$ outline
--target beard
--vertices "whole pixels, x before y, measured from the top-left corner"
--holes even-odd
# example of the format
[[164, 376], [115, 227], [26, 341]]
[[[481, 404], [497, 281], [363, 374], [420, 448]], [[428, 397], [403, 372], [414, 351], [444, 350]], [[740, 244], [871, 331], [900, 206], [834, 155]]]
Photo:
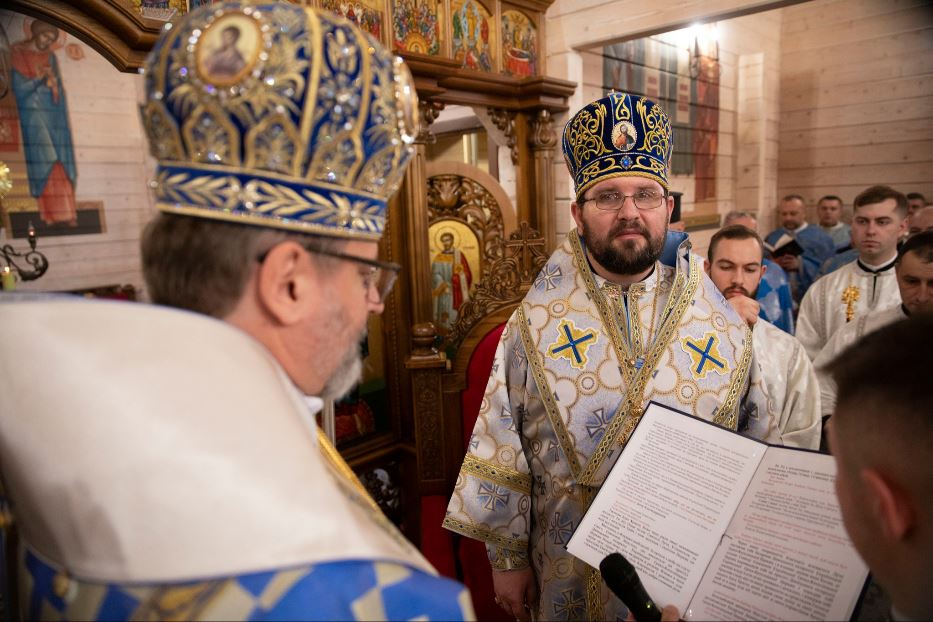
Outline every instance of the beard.
[[[667, 227], [657, 236], [653, 237], [640, 220], [624, 221], [616, 220], [605, 236], [597, 237], [592, 231], [584, 219], [581, 236], [588, 251], [599, 264], [612, 273], [620, 275], [637, 275], [649, 269], [660, 258], [664, 245]], [[620, 246], [613, 246], [613, 239], [624, 231], [627, 232], [636, 231], [642, 235], [646, 242], [644, 246], [638, 248], [638, 239], [628, 239], [621, 241]]]
[[359, 347], [355, 347], [348, 350], [331, 376], [325, 384], [321, 392], [321, 399], [326, 400], [332, 400], [337, 401], [349, 393], [359, 381], [362, 373], [362, 364]]

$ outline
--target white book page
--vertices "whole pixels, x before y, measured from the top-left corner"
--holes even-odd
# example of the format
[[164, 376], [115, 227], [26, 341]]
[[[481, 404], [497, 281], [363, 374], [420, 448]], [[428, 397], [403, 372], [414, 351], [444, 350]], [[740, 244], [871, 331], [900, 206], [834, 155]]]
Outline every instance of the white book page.
[[867, 567], [858, 556], [845, 532], [834, 489], [835, 465], [832, 456], [771, 447], [765, 457], [694, 598], [690, 610], [683, 613], [684, 620], [846, 620], [850, 618], [868, 573]]
[[569, 552], [597, 569], [605, 556], [613, 552], [622, 553], [635, 568], [649, 595], [660, 605], [674, 604], [681, 611], [685, 610], [767, 446], [755, 441], [652, 403], [649, 407], [567, 546]]

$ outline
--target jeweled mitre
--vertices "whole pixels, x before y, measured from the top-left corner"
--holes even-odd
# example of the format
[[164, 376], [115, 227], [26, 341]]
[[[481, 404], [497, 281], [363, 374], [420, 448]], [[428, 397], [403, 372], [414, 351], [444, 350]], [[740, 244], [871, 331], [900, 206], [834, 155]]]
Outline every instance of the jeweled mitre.
[[286, 3], [251, 4], [232, 2], [206, 6], [189, 13], [178, 24], [167, 24], [145, 65], [146, 103], [141, 106], [142, 121], [158, 166], [153, 184], [158, 208], [163, 211], [340, 237], [377, 240], [384, 230], [387, 202], [401, 182], [418, 129], [417, 98], [410, 73], [402, 61], [351, 22], [325, 12]]

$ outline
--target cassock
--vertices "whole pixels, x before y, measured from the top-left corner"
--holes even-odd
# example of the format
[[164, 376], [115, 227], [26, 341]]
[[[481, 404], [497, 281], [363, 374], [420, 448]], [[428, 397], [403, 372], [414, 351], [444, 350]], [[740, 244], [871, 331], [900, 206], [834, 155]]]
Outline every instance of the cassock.
[[891, 307], [871, 313], [864, 314], [855, 320], [846, 324], [836, 331], [814, 360], [814, 366], [817, 370], [817, 376], [820, 384], [822, 417], [828, 417], [833, 414], [837, 400], [837, 387], [831, 376], [821, 371], [823, 367], [832, 361], [850, 346], [863, 337], [887, 325], [908, 317], [901, 303]]
[[152, 619], [294, 620], [463, 619], [473, 616], [468, 593], [459, 583], [440, 577], [384, 515], [318, 428], [305, 400], [267, 350], [241, 330], [206, 316], [158, 306], [68, 298], [9, 302], [9, 296], [2, 306], [4, 347], [0, 356], [0, 450], [5, 501], [10, 504], [23, 548], [18, 568], [23, 619], [97, 620]]
[[796, 332], [796, 336], [803, 345], [811, 359], [815, 358], [836, 331], [846, 324], [866, 314], [901, 304], [901, 300], [894, 269], [896, 257], [881, 266], [871, 267], [857, 260], [819, 279], [805, 296], [801, 303]]
[[805, 223], [799, 228], [794, 230], [779, 228], [769, 234], [764, 241], [773, 246], [782, 235], [789, 235], [794, 238], [803, 250], [803, 254], [799, 256], [800, 262], [798, 270], [788, 274], [794, 299], [799, 301], [816, 279], [821, 266], [825, 260], [834, 254], [835, 248], [831, 238], [818, 227]]
[[760, 305], [759, 316], [789, 334], [794, 335], [794, 313], [792, 296], [786, 272], [776, 262], [764, 257], [763, 264], [767, 269], [759, 284], [756, 299]]
[[574, 230], [550, 258], [506, 326], [498, 346], [486, 392], [444, 522], [445, 528], [485, 542], [493, 569], [533, 568], [541, 592], [535, 619], [624, 619], [627, 608], [607, 590], [597, 571], [569, 554], [564, 548], [648, 404], [652, 400], [766, 441], [780, 443], [779, 416], [771, 413], [754, 357], [750, 331], [702, 270], [702, 258], [689, 251], [689, 241], [680, 246], [674, 267], [658, 262], [649, 276], [625, 291], [592, 272], [578, 236]]
[[780, 443], [786, 446], [819, 449], [821, 432], [820, 403], [820, 389], [813, 365], [797, 339], [766, 321], [758, 320], [753, 329], [753, 341], [755, 360], [760, 368], [760, 377], [769, 401], [768, 416], [777, 416], [778, 420], [773, 424], [781, 431]]

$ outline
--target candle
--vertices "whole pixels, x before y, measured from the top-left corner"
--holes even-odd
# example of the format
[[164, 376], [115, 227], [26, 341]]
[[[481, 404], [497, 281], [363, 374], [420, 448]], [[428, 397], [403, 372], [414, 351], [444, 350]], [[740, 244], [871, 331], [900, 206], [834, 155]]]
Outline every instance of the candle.
[[2, 278], [2, 290], [7, 291], [13, 291], [16, 287], [16, 278], [9, 265], [6, 265], [0, 273], [0, 278]]

